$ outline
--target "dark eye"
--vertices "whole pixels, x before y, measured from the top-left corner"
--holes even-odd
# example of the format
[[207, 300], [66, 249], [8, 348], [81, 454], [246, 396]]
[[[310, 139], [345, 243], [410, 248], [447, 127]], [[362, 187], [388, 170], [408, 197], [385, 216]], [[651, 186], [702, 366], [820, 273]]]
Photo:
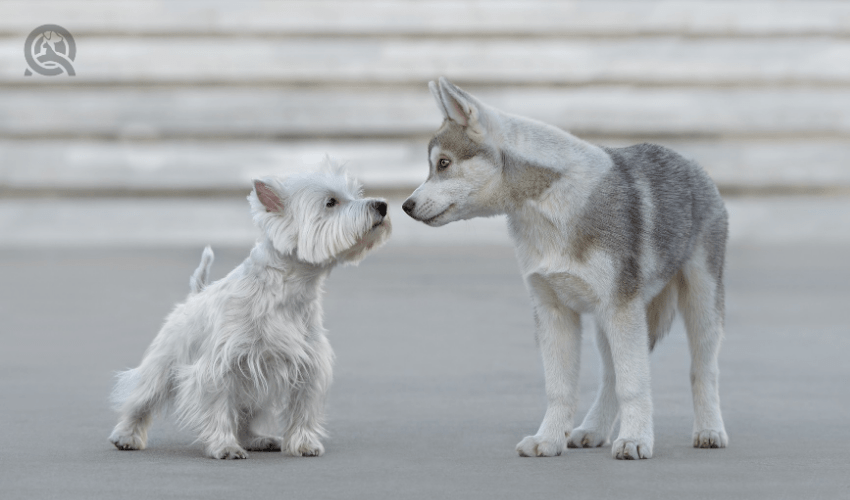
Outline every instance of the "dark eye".
[[450, 160], [446, 158], [440, 158], [438, 162], [438, 168], [441, 170], [446, 169], [451, 164], [451, 160]]
[[330, 198], [326, 204], [326, 207], [331, 208], [337, 205], [338, 203], [338, 201], [334, 198]]

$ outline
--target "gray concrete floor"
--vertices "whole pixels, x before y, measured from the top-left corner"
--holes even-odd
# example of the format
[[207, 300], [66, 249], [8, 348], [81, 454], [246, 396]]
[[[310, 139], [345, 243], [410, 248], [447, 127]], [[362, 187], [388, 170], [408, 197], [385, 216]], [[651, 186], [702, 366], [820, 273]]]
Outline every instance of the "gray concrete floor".
[[[4, 498], [184, 498], [195, 497], [424, 498], [508, 498], [533, 497], [606, 498], [836, 498], [846, 494], [850, 483], [850, 455], [846, 452], [850, 337], [850, 267], [845, 246], [735, 246], [728, 257], [727, 337], [721, 356], [721, 396], [731, 446], [723, 450], [695, 450], [690, 445], [691, 417], [687, 347], [680, 323], [652, 356], [656, 430], [655, 459], [636, 462], [614, 461], [608, 449], [570, 450], [558, 458], [517, 458], [513, 447], [524, 436], [535, 431], [545, 409], [541, 363], [534, 345], [530, 307], [509, 246], [401, 247], [384, 248], [355, 268], [336, 269], [327, 286], [326, 321], [337, 356], [335, 380], [329, 399], [329, 438], [322, 458], [294, 458], [275, 453], [252, 453], [248, 461], [217, 461], [205, 458], [193, 437], [163, 417], [154, 423], [147, 451], [119, 452], [106, 441], [115, 419], [107, 404], [112, 371], [136, 365], [169, 309], [187, 293], [187, 278], [199, 259], [200, 249], [0, 249], [0, 446], [0, 489]], [[580, 419], [589, 407], [596, 385], [598, 362], [588, 322], [583, 349]], [[247, 254], [247, 247], [218, 249], [212, 277], [221, 277]]]

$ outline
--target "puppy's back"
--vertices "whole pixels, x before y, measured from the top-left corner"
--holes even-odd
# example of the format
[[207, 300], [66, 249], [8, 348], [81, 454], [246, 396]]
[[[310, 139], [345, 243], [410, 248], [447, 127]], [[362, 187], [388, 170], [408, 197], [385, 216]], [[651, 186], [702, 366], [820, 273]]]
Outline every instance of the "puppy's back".
[[[639, 144], [622, 148], [603, 148], [612, 160], [612, 168], [596, 187], [587, 202], [579, 228], [586, 245], [600, 244], [620, 259], [619, 294], [625, 300], [636, 294], [646, 279], [668, 281], [690, 256], [695, 246], [701, 239], [719, 247], [720, 254], [725, 247], [727, 216], [723, 202], [715, 185], [700, 166], [666, 147], [652, 144]], [[649, 261], [654, 262], [653, 269], [646, 268]], [[646, 251], [654, 254], [652, 259], [647, 258]]]

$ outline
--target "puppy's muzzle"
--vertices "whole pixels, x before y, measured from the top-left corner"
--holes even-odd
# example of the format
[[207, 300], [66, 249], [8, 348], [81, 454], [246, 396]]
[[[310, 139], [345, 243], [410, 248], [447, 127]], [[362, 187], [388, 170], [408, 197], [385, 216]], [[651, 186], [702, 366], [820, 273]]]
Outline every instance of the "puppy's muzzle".
[[413, 211], [414, 211], [416, 207], [416, 203], [412, 198], [408, 198], [403, 204], [402, 207], [405, 213], [406, 213], [410, 216], [415, 218], [413, 215]]

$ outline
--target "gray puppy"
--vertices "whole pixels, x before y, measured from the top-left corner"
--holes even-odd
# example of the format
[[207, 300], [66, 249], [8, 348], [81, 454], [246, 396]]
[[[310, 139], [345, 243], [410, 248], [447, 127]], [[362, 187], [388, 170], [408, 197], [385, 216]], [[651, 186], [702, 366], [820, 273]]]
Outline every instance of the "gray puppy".
[[[619, 437], [613, 443], [612, 455], [619, 459], [651, 458], [654, 442], [648, 353], [669, 330], [677, 308], [684, 316], [692, 360], [691, 371], [694, 411], [693, 446], [704, 448], [726, 447], [728, 440], [720, 411], [717, 360], [724, 327], [723, 269], [727, 234], [727, 213], [716, 186], [699, 166], [665, 147], [649, 144], [611, 149], [589, 144], [551, 125], [495, 110], [443, 78], [429, 85], [445, 120], [429, 144], [430, 175], [402, 206], [408, 215], [433, 227], [473, 217], [507, 214], [509, 230], [515, 244], [521, 271], [533, 303], [537, 338], [544, 364], [548, 407], [538, 432], [521, 440], [516, 449], [521, 456], [558, 456], [565, 447], [594, 447], [606, 444], [618, 417], [621, 421]], [[594, 313], [597, 326], [597, 344], [603, 363], [602, 383], [594, 404], [578, 429], [572, 423], [577, 403], [581, 328], [580, 313]]]

